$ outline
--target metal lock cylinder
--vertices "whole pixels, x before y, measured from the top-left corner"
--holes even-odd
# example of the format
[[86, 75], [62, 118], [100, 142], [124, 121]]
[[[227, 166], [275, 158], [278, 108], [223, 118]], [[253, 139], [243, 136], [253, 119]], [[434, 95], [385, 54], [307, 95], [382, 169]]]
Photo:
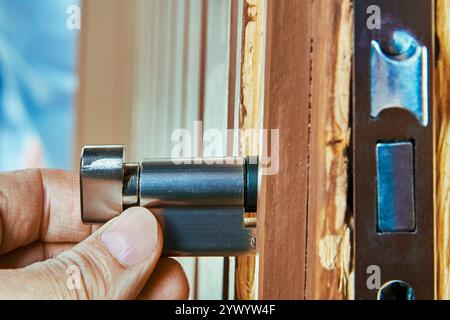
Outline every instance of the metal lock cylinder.
[[164, 243], [163, 254], [168, 255], [223, 256], [245, 254], [255, 249], [254, 228], [247, 228], [244, 224], [244, 212], [255, 212], [257, 203], [258, 177], [258, 157], [211, 159], [172, 159], [144, 160], [140, 163], [125, 163], [124, 145], [112, 145], [108, 146], [87, 146], [83, 148], [80, 166], [81, 204], [82, 221], [89, 223], [103, 223], [118, 215], [125, 209], [132, 206], [142, 206], [150, 209], [156, 216], [164, 231]]

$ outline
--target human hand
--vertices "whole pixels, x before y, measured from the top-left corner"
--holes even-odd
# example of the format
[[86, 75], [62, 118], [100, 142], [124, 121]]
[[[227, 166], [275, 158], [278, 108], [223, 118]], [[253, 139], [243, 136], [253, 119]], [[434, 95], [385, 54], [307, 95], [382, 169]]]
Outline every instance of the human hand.
[[145, 208], [131, 208], [99, 228], [82, 224], [80, 217], [79, 180], [78, 175], [54, 170], [26, 170], [0, 174], [0, 299], [188, 299], [188, 284], [180, 265], [173, 259], [159, 259], [162, 248], [162, 235], [161, 230], [154, 216]]

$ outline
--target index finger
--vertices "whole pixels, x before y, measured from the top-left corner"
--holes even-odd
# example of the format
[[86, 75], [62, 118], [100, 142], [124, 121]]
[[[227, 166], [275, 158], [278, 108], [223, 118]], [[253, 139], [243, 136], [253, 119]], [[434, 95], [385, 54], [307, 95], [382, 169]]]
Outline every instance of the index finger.
[[56, 170], [31, 169], [0, 174], [0, 255], [32, 243], [37, 240], [58, 243], [78, 243], [90, 235], [93, 227], [82, 224], [80, 213], [79, 178], [77, 174]]

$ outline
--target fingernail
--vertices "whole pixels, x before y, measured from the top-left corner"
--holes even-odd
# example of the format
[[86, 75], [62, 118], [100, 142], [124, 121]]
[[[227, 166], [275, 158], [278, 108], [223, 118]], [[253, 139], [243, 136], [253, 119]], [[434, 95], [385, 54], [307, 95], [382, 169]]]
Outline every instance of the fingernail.
[[155, 218], [147, 209], [140, 207], [133, 207], [125, 211], [104, 230], [101, 235], [101, 239], [112, 255], [124, 264], [131, 266], [145, 261], [151, 258], [158, 245], [158, 224]]

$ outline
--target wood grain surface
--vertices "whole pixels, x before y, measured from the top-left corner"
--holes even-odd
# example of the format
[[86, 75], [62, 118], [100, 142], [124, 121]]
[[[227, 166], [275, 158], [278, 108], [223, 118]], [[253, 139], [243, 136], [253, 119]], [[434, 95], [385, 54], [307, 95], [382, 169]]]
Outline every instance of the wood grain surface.
[[[264, 14], [264, 0], [246, 0], [242, 2], [243, 6], [243, 12], [242, 16], [243, 20], [242, 39], [242, 57], [240, 87], [239, 121], [238, 126], [244, 130], [257, 130], [261, 129], [262, 110], [261, 105], [261, 100], [263, 97], [263, 60], [264, 48], [263, 44]], [[257, 282], [255, 277], [257, 270], [256, 255], [249, 255], [242, 257], [238, 257], [236, 261], [235, 285], [236, 299], [243, 300], [249, 300], [256, 299], [257, 295]], [[240, 138], [240, 154], [244, 156], [249, 155], [259, 155], [259, 135], [249, 134], [243, 134]], [[256, 217], [256, 214], [250, 214], [249, 217]]]
[[308, 179], [308, 155], [310, 94], [311, 60], [310, 62], [312, 27], [312, 1], [303, 1], [289, 0], [285, 1], [267, 0], [267, 26], [264, 107], [264, 129], [279, 129], [279, 167], [277, 175], [263, 175], [258, 210], [258, 234], [257, 243], [259, 255], [259, 299], [303, 299], [305, 295], [305, 282], [307, 217]]
[[436, 100], [438, 121], [437, 138], [437, 206], [436, 228], [437, 236], [436, 246], [437, 258], [437, 287], [438, 299], [450, 299], [450, 79], [449, 75], [450, 65], [450, 2], [446, 0], [438, 0], [436, 3], [436, 30], [439, 43], [439, 54], [437, 62], [436, 77], [436, 92], [435, 96]]
[[313, 41], [311, 53], [312, 64], [311, 101], [310, 166], [309, 177], [307, 258], [306, 275], [307, 279], [306, 299], [344, 299], [353, 297], [352, 268], [352, 218], [348, 194], [350, 179], [348, 154], [350, 153], [350, 118], [353, 23], [351, 0], [330, 0], [328, 1], [315, 1], [313, 5]]

